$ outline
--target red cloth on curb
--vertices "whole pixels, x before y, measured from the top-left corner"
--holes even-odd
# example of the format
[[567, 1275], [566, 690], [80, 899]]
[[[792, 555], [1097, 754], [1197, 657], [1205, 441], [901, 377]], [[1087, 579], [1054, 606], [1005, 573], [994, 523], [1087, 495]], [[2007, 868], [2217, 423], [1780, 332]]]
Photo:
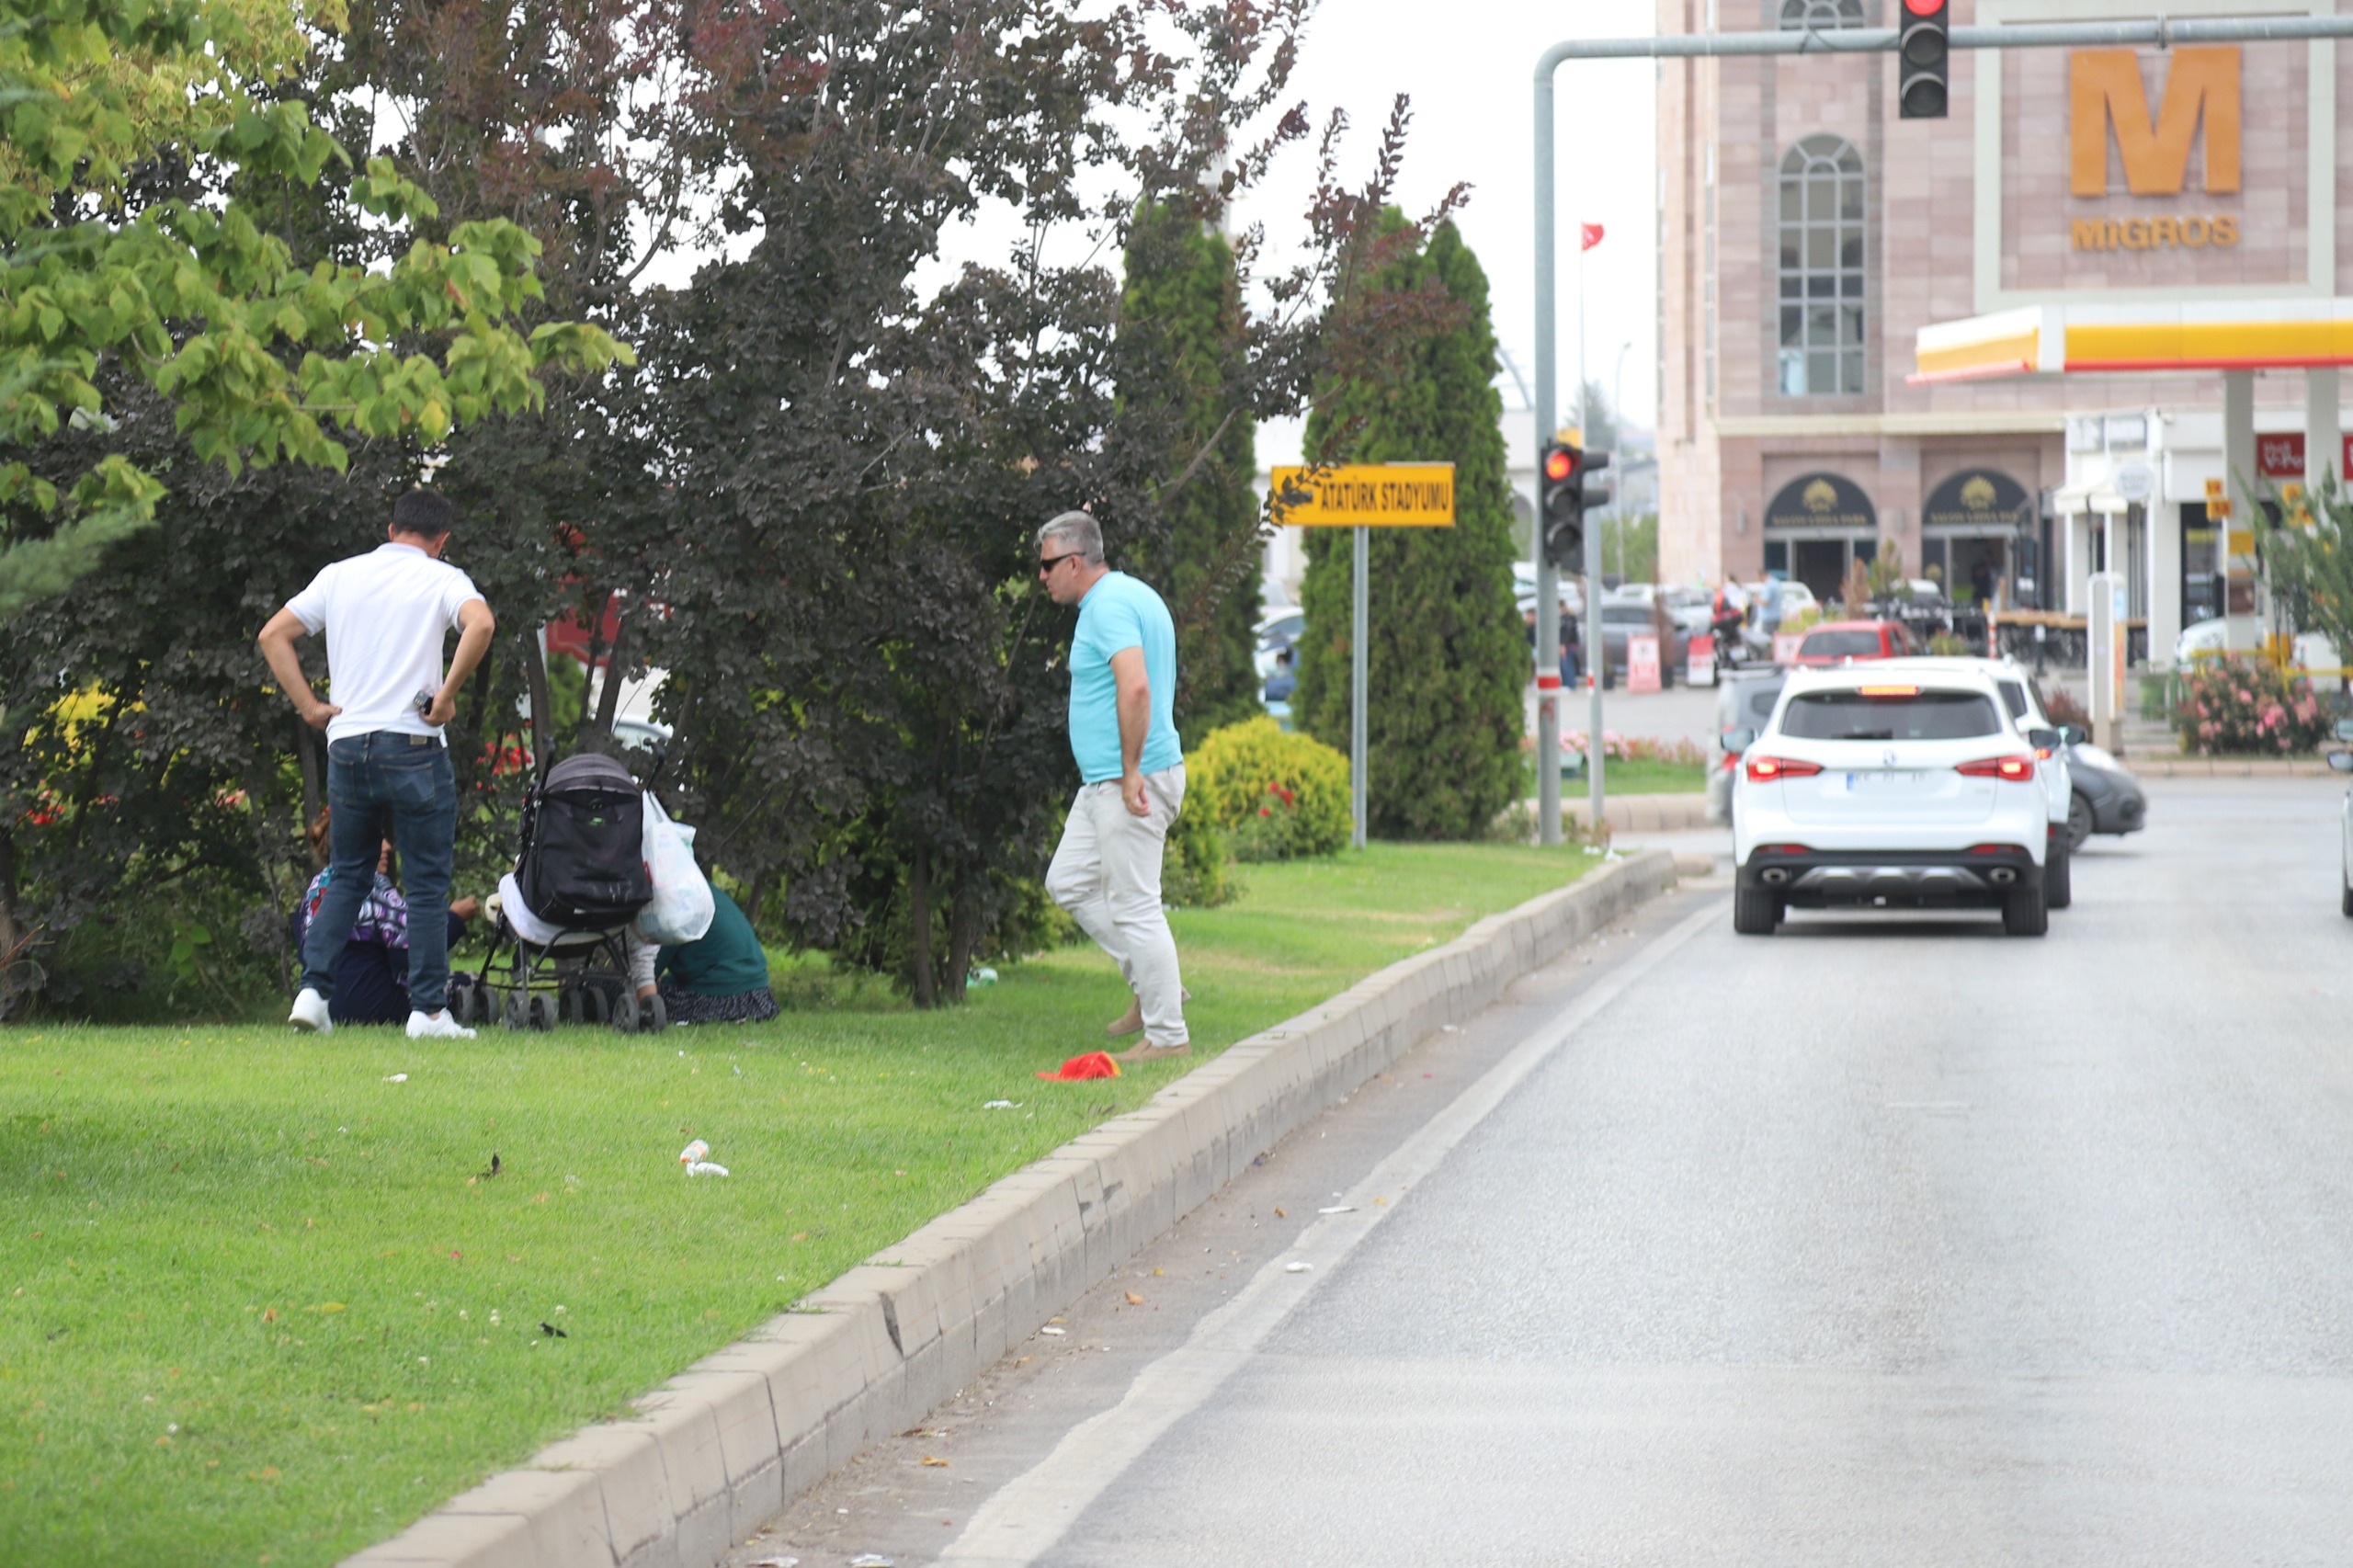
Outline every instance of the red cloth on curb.
[[1058, 1070], [1038, 1072], [1035, 1075], [1041, 1079], [1071, 1081], [1118, 1077], [1121, 1072], [1116, 1061], [1107, 1051], [1096, 1051], [1066, 1060]]

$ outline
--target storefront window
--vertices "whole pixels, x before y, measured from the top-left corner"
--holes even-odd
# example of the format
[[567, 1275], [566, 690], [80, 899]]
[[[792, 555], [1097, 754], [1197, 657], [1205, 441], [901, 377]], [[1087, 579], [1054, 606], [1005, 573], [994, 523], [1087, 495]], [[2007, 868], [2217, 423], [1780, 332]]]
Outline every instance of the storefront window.
[[1862, 160], [1852, 145], [1835, 136], [1816, 135], [1798, 142], [1782, 159], [1779, 185], [1779, 312], [1778, 385], [1784, 396], [1860, 394], [1864, 390], [1864, 183]]
[[1863, 27], [1865, 22], [1861, 0], [1783, 0], [1780, 9], [1780, 26], [1783, 30], [1826, 30]]

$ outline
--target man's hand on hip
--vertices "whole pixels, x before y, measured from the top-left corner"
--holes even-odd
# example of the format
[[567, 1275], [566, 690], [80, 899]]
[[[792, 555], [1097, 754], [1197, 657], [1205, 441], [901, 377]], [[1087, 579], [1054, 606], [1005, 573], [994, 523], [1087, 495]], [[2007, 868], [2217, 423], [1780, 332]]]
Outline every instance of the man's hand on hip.
[[324, 730], [343, 710], [339, 706], [321, 701], [313, 697], [308, 703], [301, 705], [301, 718], [313, 729]]
[[1151, 812], [1151, 804], [1145, 790], [1143, 778], [1140, 773], [1130, 772], [1121, 776], [1120, 788], [1123, 802], [1131, 814], [1140, 818], [1149, 817]]

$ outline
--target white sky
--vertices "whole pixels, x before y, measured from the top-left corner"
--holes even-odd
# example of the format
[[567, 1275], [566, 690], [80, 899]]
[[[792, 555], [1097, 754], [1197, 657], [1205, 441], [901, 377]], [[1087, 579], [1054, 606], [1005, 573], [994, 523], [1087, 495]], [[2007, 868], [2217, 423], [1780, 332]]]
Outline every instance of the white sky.
[[[1460, 179], [1474, 187], [1458, 223], [1490, 279], [1492, 318], [1501, 347], [1534, 384], [1533, 82], [1535, 60], [1550, 44], [1568, 38], [1647, 36], [1654, 31], [1653, 0], [1462, 0], [1433, 6], [1427, 0], [1324, 0], [1304, 38], [1291, 96], [1306, 97], [1318, 120], [1334, 105], [1347, 109], [1353, 124], [1345, 170], [1366, 168], [1395, 93], [1410, 95], [1414, 117], [1399, 192], [1404, 210], [1418, 215]], [[1587, 375], [1610, 390], [1620, 344], [1633, 344], [1623, 358], [1623, 404], [1632, 424], [1655, 425], [1656, 138], [1654, 114], [1655, 62], [1643, 60], [1566, 62], [1555, 76], [1559, 296], [1559, 396], [1565, 410], [1577, 382], [1577, 222], [1602, 222], [1607, 238], [1586, 256]], [[1289, 158], [1265, 189], [1240, 208], [1237, 225], [1263, 222], [1271, 250], [1295, 222], [1313, 176], [1312, 153]]]

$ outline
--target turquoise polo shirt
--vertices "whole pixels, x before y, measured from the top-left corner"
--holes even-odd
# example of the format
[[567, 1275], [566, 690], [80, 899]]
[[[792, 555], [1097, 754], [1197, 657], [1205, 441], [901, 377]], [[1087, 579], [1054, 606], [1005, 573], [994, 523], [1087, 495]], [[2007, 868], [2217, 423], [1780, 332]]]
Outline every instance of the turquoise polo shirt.
[[1140, 771], [1148, 774], [1176, 767], [1185, 760], [1172, 715], [1176, 676], [1176, 636], [1167, 606], [1150, 586], [1124, 574], [1112, 571], [1097, 581], [1082, 600], [1070, 657], [1071, 683], [1068, 720], [1072, 749], [1085, 783], [1118, 780], [1122, 773], [1116, 680], [1109, 662], [1114, 654], [1130, 648], [1142, 649], [1150, 691], [1150, 724], [1141, 756]]

